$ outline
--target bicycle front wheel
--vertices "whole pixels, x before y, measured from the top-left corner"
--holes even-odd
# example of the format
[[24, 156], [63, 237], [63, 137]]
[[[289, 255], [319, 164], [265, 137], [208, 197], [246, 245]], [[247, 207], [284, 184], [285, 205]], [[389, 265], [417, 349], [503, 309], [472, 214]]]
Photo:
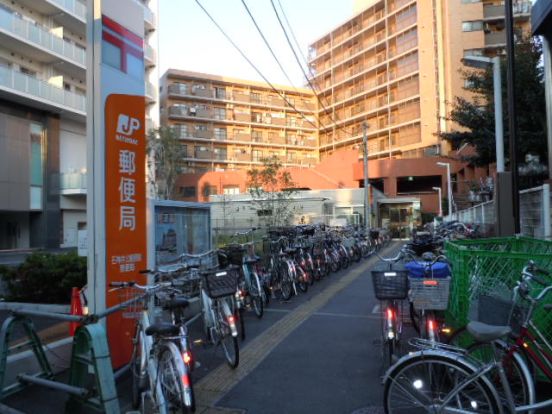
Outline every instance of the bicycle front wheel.
[[256, 272], [252, 272], [251, 277], [251, 282], [249, 288], [249, 294], [251, 298], [252, 304], [256, 315], [259, 319], [262, 318], [264, 312], [263, 299], [263, 293], [260, 281], [258, 276]]
[[[502, 341], [495, 341], [494, 344], [497, 354], [494, 353], [492, 344], [488, 343], [474, 343], [467, 349], [470, 356], [483, 363], [488, 363], [496, 359], [502, 362], [505, 374], [515, 402], [515, 406], [529, 405], [535, 403], [535, 394], [534, 385], [531, 372], [524, 360], [523, 356], [518, 352], [510, 352], [507, 344]], [[503, 386], [499, 376], [498, 370], [495, 369], [487, 375], [496, 388], [502, 403], [504, 407], [507, 407], [507, 393]]]
[[160, 352], [158, 362], [159, 381], [165, 401], [173, 412], [187, 413], [189, 411], [195, 411], [195, 398], [192, 386], [191, 378], [179, 353], [176, 349], [170, 349], [175, 344], [164, 344]]
[[421, 355], [404, 360], [394, 367], [385, 382], [384, 395], [384, 406], [386, 414], [410, 414], [441, 413], [457, 412], [479, 414], [496, 414], [501, 412], [498, 398], [491, 385], [484, 377], [466, 384], [449, 399], [451, 392], [473, 374], [473, 369], [454, 358], [444, 355]]

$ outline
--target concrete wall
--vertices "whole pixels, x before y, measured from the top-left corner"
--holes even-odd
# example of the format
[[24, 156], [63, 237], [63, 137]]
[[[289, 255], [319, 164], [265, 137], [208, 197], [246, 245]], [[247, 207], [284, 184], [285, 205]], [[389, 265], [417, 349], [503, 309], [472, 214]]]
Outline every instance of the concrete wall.
[[75, 172], [79, 172], [84, 169], [86, 169], [86, 137], [85, 124], [73, 122], [66, 120], [62, 120], [60, 123], [60, 173]]
[[78, 239], [77, 238], [77, 233], [79, 229], [79, 224], [86, 226], [86, 211], [76, 211], [66, 210], [62, 212], [63, 226], [63, 237], [61, 247], [76, 247]]

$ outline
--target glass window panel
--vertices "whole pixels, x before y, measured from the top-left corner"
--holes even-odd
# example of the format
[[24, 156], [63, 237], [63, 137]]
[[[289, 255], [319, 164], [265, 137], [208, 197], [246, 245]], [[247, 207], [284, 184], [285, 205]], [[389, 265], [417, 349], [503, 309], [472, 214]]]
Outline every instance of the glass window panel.
[[38, 124], [31, 124], [31, 162], [30, 181], [31, 185], [36, 186], [43, 186], [43, 167], [42, 144], [42, 126]]

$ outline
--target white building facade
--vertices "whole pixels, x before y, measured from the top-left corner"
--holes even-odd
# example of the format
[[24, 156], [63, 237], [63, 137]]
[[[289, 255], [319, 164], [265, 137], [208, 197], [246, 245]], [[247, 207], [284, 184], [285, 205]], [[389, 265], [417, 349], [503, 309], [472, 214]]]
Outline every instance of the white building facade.
[[[0, 0], [0, 250], [35, 248], [76, 247], [78, 230], [86, 228], [86, 34], [87, 3], [77, 0]], [[158, 124], [157, 12], [158, 0], [137, 1], [144, 6], [144, 19], [146, 98], [146, 119], [150, 128]]]

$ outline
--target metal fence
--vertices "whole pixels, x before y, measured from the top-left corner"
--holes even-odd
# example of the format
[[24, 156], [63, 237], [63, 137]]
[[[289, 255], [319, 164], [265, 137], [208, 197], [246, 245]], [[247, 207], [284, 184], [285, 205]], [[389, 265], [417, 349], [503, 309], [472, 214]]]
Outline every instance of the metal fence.
[[[552, 220], [550, 184], [544, 184], [544, 185], [526, 190], [520, 191], [520, 230], [522, 235], [542, 239], [552, 239]], [[482, 233], [485, 235], [493, 235], [496, 221], [494, 199], [493, 200], [462, 210], [456, 212], [451, 215], [444, 218], [445, 221], [456, 220], [469, 224], [479, 225]]]

